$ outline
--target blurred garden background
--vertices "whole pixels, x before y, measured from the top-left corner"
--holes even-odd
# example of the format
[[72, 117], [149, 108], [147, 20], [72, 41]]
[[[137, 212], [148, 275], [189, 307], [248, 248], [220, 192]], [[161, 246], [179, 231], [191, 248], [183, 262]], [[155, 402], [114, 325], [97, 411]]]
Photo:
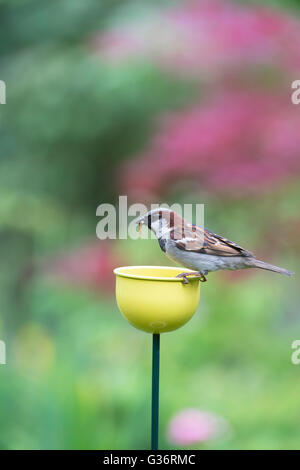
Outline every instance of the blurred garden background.
[[[96, 207], [103, 202], [117, 204], [119, 195], [128, 195], [129, 203], [205, 203], [205, 227], [240, 244], [268, 262], [299, 271], [300, 231], [299, 201], [300, 151], [300, 108], [291, 103], [291, 82], [300, 78], [300, 10], [298, 1], [160, 0], [0, 0], [0, 79], [7, 83], [7, 104], [0, 106], [1, 155], [0, 160], [0, 339], [7, 343], [7, 365], [0, 365], [0, 449], [149, 449], [151, 357], [151, 337], [130, 327], [120, 314], [115, 303], [113, 268], [129, 264], [169, 264], [154, 240], [99, 240], [96, 236]], [[161, 349], [161, 413], [160, 430], [161, 448], [250, 449], [300, 449], [299, 366], [291, 364], [292, 342], [300, 337], [299, 288], [296, 274], [291, 280], [273, 273], [252, 271], [211, 274], [202, 288], [199, 309], [192, 321], [178, 332], [163, 335]], [[201, 428], [196, 436], [188, 429]]]

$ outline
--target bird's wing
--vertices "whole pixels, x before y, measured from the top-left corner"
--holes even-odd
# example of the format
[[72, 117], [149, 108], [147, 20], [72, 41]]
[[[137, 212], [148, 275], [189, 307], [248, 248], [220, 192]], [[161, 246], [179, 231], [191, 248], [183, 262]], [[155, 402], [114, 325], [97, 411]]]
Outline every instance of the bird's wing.
[[185, 223], [184, 226], [174, 228], [170, 234], [170, 237], [175, 241], [176, 245], [179, 249], [210, 255], [221, 256], [237, 256], [252, 257], [253, 254], [231, 241], [210, 231], [195, 225]]

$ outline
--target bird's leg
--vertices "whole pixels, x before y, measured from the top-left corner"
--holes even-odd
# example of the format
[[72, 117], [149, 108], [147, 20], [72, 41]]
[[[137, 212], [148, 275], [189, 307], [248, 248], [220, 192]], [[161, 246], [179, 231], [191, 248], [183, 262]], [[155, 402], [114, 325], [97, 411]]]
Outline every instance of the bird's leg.
[[183, 278], [183, 282], [184, 284], [188, 284], [188, 281], [187, 276], [196, 276], [200, 277], [200, 281], [203, 282], [207, 281], [207, 280], [204, 274], [207, 274], [206, 271], [200, 272], [196, 272], [196, 271], [194, 272], [184, 272], [177, 275], [176, 278]]
[[201, 276], [200, 281], [202, 282], [206, 282], [207, 280], [206, 276], [208, 273], [209, 272], [204, 270], [200, 272]]

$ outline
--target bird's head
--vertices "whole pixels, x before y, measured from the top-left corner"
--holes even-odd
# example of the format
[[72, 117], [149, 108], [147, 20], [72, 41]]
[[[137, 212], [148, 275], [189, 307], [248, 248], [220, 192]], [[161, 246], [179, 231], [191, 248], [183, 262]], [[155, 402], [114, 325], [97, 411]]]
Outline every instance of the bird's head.
[[163, 237], [167, 238], [170, 231], [174, 226], [182, 221], [181, 217], [173, 211], [169, 209], [163, 208], [157, 208], [149, 211], [136, 221], [140, 229], [144, 225], [145, 225], [154, 232], [157, 238]]

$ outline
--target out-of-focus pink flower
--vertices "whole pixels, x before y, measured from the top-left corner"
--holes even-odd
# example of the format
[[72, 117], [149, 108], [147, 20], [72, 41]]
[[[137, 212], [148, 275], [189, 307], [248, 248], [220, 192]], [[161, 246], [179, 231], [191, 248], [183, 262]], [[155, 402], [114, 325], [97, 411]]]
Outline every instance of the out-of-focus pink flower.
[[291, 16], [279, 10], [273, 10], [264, 6], [242, 5], [226, 0], [188, 0], [183, 2], [178, 6], [167, 7], [149, 18], [142, 18], [136, 19], [129, 25], [120, 25], [99, 36], [95, 43], [100, 54], [107, 59], [126, 59], [130, 56], [139, 58], [143, 57], [164, 67], [173, 69], [189, 74], [197, 73], [203, 79], [207, 74], [211, 76], [214, 72], [223, 72], [229, 67], [235, 66], [242, 68], [246, 64], [269, 64], [279, 66], [283, 66], [297, 70], [300, 65], [300, 22]]
[[120, 31], [108, 31], [107, 33], [103, 34], [97, 36], [92, 39], [92, 46], [94, 50], [101, 50], [101, 56], [105, 59], [114, 62], [119, 62], [128, 59], [136, 54], [138, 50], [140, 50], [142, 46], [139, 42], [138, 38]]
[[[174, 6], [161, 8], [146, 18], [134, 19], [131, 24], [115, 26], [95, 39], [99, 53], [107, 59], [141, 57], [173, 70], [193, 75], [193, 83], [201, 82], [201, 93], [205, 100], [200, 101], [187, 110], [167, 115], [160, 119], [160, 126], [150, 145], [130, 163], [126, 163], [121, 178], [122, 191], [135, 198], [151, 199], [168, 193], [170, 187], [186, 181], [190, 187], [236, 195], [260, 192], [299, 174], [300, 168], [299, 150], [300, 146], [300, 115], [296, 106], [291, 105], [289, 93], [291, 80], [295, 78], [295, 70], [300, 70], [300, 21], [281, 11], [262, 6], [240, 4], [227, 0], [185, 0]], [[262, 74], [247, 83], [248, 91], [239, 91], [245, 89], [245, 71], [257, 71], [260, 65], [272, 67], [274, 83], [273, 94], [266, 85]], [[282, 90], [286, 90], [286, 94], [280, 97]]]
[[300, 114], [296, 106], [291, 105], [287, 97], [258, 90], [254, 91], [228, 91], [216, 94], [207, 102], [180, 112], [171, 113], [161, 120], [161, 126], [146, 151], [136, 159], [126, 165], [122, 174], [123, 190], [136, 197], [149, 192], [153, 195], [163, 195], [168, 193], [170, 186], [177, 182], [186, 180], [202, 189], [217, 192], [238, 193], [263, 191], [273, 185], [284, 181], [288, 178], [297, 176], [300, 171], [299, 151], [300, 147]]
[[223, 418], [212, 413], [203, 411], [196, 409], [187, 409], [180, 412], [173, 417], [168, 425], [167, 436], [169, 441], [174, 444], [180, 446], [187, 446], [208, 441], [224, 434], [229, 428], [227, 421]]
[[63, 254], [47, 262], [45, 265], [44, 273], [51, 276], [55, 280], [69, 284], [90, 288], [94, 290], [102, 290], [110, 292], [113, 290], [115, 281], [114, 278], [113, 269], [121, 265], [126, 264], [114, 250], [110, 242], [106, 241], [97, 241], [99, 242], [88, 243], [66, 254]]

